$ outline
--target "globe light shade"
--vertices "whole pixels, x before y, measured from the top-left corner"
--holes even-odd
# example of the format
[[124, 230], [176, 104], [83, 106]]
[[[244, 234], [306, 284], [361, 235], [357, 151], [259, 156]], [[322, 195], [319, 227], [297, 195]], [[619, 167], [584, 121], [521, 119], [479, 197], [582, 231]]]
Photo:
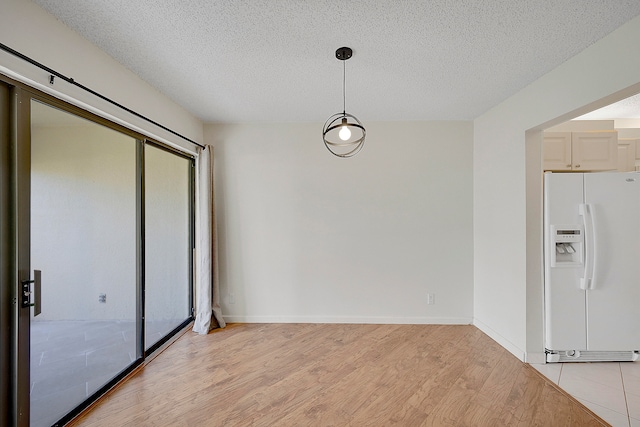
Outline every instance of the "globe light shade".
[[359, 152], [363, 148], [366, 134], [366, 131], [361, 122], [353, 115], [344, 112], [332, 115], [325, 123], [323, 130], [323, 138], [326, 148], [333, 154], [339, 157], [345, 158], [353, 156]]

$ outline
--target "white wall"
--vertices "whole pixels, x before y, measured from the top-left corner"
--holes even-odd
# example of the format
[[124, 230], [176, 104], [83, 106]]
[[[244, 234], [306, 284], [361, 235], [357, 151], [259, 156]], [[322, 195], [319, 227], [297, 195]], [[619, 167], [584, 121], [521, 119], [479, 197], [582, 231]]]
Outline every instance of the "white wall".
[[[423, 123], [367, 123], [367, 140], [363, 151], [351, 159], [340, 159], [330, 154], [321, 142], [321, 124], [208, 125], [205, 129], [205, 141], [215, 146], [216, 196], [220, 242], [221, 288], [225, 318], [231, 321], [437, 323], [470, 323], [472, 318], [472, 124], [468, 122], [427, 122]], [[427, 305], [427, 293], [435, 293], [435, 305]]]
[[[163, 95], [95, 46], [67, 27], [43, 9], [28, 0], [1, 0], [0, 5], [0, 41], [6, 45], [98, 92], [196, 141], [201, 143], [203, 129], [201, 121]], [[121, 110], [59, 79], [52, 86], [48, 84], [49, 74], [7, 53], [0, 51], [0, 72], [15, 78], [21, 77], [29, 80], [31, 85], [107, 117], [161, 140], [193, 150], [193, 145]]]
[[614, 120], [571, 120], [546, 129], [545, 132], [583, 132], [592, 131], [609, 130], [613, 131], [615, 128], [615, 124]]
[[615, 122], [615, 128], [618, 129], [639, 129], [640, 127], [640, 118], [632, 118], [628, 119], [616, 119]]
[[530, 360], [540, 356], [543, 350], [542, 331], [542, 290], [541, 203], [540, 148], [535, 146], [541, 144], [539, 132], [530, 131], [527, 139], [524, 134], [531, 129], [539, 130], [562, 122], [640, 91], [640, 43], [640, 17], [634, 19], [478, 118], [474, 122], [474, 320], [477, 325], [517, 356], [524, 359], [527, 351]]
[[615, 119], [615, 127], [618, 132], [618, 138], [640, 138], [640, 118], [630, 119]]

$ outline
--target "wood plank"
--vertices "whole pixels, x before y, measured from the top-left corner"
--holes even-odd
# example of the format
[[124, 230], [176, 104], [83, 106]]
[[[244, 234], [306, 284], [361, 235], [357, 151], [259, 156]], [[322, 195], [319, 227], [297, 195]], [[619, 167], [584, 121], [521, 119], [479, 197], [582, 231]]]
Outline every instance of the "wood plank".
[[120, 385], [70, 424], [74, 426], [155, 425], [189, 426], [196, 425], [227, 426], [285, 426], [298, 425], [321, 426], [359, 426], [382, 425], [415, 426], [499, 426], [532, 425], [601, 426], [605, 423], [473, 326], [467, 325], [234, 324], [205, 336], [189, 333], [185, 334], [127, 381]]

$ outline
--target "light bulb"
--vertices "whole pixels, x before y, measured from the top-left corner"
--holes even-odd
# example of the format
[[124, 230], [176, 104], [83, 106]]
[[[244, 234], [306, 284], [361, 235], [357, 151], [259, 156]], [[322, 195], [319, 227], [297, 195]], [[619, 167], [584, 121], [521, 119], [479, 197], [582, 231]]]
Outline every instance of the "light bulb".
[[341, 140], [345, 141], [349, 140], [351, 136], [351, 132], [348, 127], [347, 125], [342, 125], [340, 130], [339, 132], [339, 136]]

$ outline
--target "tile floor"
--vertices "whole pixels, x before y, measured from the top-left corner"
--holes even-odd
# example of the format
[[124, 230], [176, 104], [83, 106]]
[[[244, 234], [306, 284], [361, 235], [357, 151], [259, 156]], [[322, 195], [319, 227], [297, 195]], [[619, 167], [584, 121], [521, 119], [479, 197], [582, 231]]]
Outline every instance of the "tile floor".
[[532, 364], [533, 367], [574, 397], [614, 427], [640, 427], [640, 361], [635, 362], [562, 363], [544, 364]]
[[[136, 359], [135, 321], [33, 321], [31, 327], [31, 427], [50, 426], [61, 418], [131, 364]], [[146, 340], [147, 346], [154, 344], [184, 320], [146, 322]]]

